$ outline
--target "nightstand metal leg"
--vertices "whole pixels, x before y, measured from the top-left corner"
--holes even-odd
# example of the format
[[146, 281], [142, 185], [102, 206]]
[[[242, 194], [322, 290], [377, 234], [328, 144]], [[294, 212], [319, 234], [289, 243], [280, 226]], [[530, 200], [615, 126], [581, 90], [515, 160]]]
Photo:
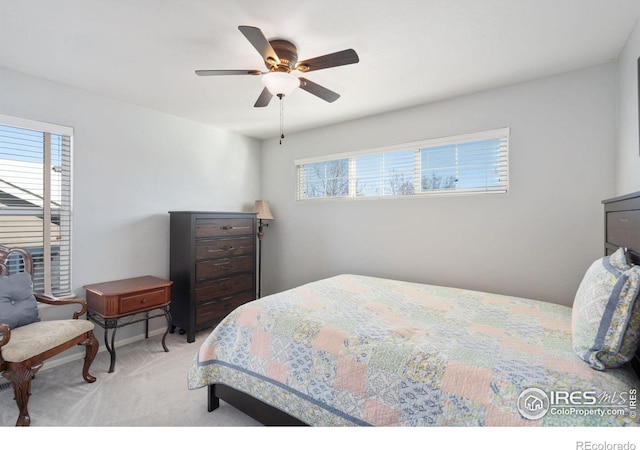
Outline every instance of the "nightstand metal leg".
[[162, 345], [164, 349], [165, 352], [169, 352], [169, 350], [165, 343], [167, 335], [171, 330], [172, 328], [172, 320], [169, 308], [168, 306], [164, 308], [165, 313], [165, 317], [167, 321], [167, 329], [164, 334], [162, 338]]
[[[104, 337], [105, 345], [110, 355], [110, 367], [108, 373], [114, 372], [116, 359], [115, 346], [115, 335], [117, 328], [117, 320], [111, 319], [105, 320], [104, 333]], [[112, 331], [110, 343], [109, 344], [108, 333], [111, 328]]]

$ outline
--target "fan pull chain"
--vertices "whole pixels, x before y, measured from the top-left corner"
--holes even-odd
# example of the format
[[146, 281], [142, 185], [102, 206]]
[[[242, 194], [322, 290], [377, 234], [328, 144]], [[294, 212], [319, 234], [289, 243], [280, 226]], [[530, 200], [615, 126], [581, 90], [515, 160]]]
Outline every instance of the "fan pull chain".
[[282, 94], [278, 94], [278, 96], [280, 100], [280, 134], [281, 132], [280, 141], [280, 145], [282, 145], [282, 139], [284, 139], [283, 124], [283, 99], [284, 95]]

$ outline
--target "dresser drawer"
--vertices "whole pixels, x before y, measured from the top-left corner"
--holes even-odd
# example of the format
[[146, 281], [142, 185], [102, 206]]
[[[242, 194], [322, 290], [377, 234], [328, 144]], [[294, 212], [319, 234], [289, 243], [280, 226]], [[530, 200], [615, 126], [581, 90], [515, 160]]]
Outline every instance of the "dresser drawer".
[[207, 302], [217, 298], [230, 296], [245, 291], [252, 291], [254, 288], [253, 273], [244, 273], [227, 278], [211, 282], [203, 283], [199, 283], [195, 290], [195, 296], [196, 304], [199, 304]]
[[608, 212], [606, 215], [606, 236], [607, 242], [616, 245], [620, 245], [625, 242], [635, 242], [640, 243], [640, 211], [636, 210], [632, 211], [622, 211]]
[[219, 260], [208, 260], [196, 262], [196, 280], [203, 280], [213, 278], [226, 277], [232, 274], [247, 271], [253, 271], [254, 264], [254, 260], [252, 256], [240, 256], [240, 257], [217, 259]]
[[199, 325], [211, 322], [218, 322], [228, 315], [232, 311], [239, 306], [255, 299], [255, 295], [252, 293], [247, 293], [225, 298], [201, 305], [196, 307], [196, 325]]
[[221, 258], [233, 256], [250, 255], [254, 253], [254, 242], [255, 238], [252, 234], [251, 236], [227, 239], [207, 240], [200, 240], [196, 242], [196, 259], [198, 260], [216, 258]]
[[214, 218], [210, 219], [198, 219], [196, 222], [196, 238], [231, 236], [254, 234], [254, 220], [250, 218]]
[[164, 289], [155, 290], [131, 295], [124, 295], [120, 297], [119, 309], [119, 313], [123, 314], [154, 307], [167, 303], [167, 300]]

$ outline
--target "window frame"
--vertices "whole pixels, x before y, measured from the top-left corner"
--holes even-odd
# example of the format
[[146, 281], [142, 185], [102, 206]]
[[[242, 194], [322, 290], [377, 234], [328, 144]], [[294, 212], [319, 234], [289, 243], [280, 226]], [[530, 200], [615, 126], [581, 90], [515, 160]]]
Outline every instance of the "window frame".
[[[72, 187], [73, 128], [66, 126], [0, 114], [0, 125], [8, 127], [42, 133], [42, 186], [43, 198], [49, 199], [42, 202], [42, 206], [14, 207], [0, 207], [0, 221], [4, 218], [24, 218], [28, 220], [32, 217], [42, 219], [41, 246], [24, 244], [33, 256], [34, 268], [34, 288], [36, 292], [62, 297], [72, 297], [72, 270], [71, 251], [73, 191]], [[60, 149], [60, 167], [53, 166], [53, 146]], [[59, 184], [54, 187], [51, 178], [51, 171], [61, 171]], [[31, 241], [32, 232], [30, 228], [21, 235], [17, 235], [17, 240]], [[58, 188], [61, 201], [57, 208], [52, 208], [52, 204], [57, 198], [58, 194], [53, 194]], [[58, 231], [59, 239], [55, 240], [51, 237], [54, 223]], [[60, 146], [52, 145], [52, 137], [60, 137]], [[4, 231], [0, 226], [0, 244], [7, 245], [2, 240]], [[0, 158], [4, 158], [4, 154], [0, 151]]]
[[[296, 169], [296, 186], [295, 193], [296, 201], [302, 202], [336, 200], [394, 199], [401, 198], [416, 198], [447, 195], [506, 194], [509, 190], [509, 153], [510, 127], [504, 127], [490, 130], [416, 141], [370, 149], [337, 153], [308, 158], [297, 159], [293, 162]], [[500, 139], [502, 147], [499, 152], [500, 174], [501, 181], [499, 187], [489, 187], [462, 189], [447, 189], [428, 191], [422, 191], [422, 177], [421, 152], [426, 148], [466, 144], [491, 140]], [[355, 184], [355, 161], [357, 157], [376, 155], [386, 155], [405, 150], [414, 152], [414, 159], [413, 166], [414, 176], [413, 180], [414, 190], [411, 194], [380, 195], [357, 195]], [[349, 168], [348, 181], [348, 194], [340, 196], [328, 196], [308, 197], [308, 193], [301, 193], [304, 184], [305, 172], [302, 168], [306, 165], [321, 163], [327, 163], [346, 159]]]

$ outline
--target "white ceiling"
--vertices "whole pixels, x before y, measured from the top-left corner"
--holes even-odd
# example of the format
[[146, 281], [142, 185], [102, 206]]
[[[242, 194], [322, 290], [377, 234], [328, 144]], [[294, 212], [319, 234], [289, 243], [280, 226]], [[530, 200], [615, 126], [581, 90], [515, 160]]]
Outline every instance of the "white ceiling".
[[398, 109], [608, 62], [616, 59], [640, 15], [640, 0], [176, 0], [0, 0], [0, 66], [261, 139], [279, 135], [279, 101], [275, 97], [267, 108], [252, 107], [263, 87], [258, 76], [198, 77], [194, 69], [264, 69], [262, 58], [237, 28], [239, 24], [259, 27], [268, 39], [280, 37], [296, 43], [300, 61], [352, 47], [359, 54], [360, 63], [307, 73], [305, 77], [342, 95], [335, 103], [328, 103], [298, 88], [284, 100], [285, 133], [294, 132]]

